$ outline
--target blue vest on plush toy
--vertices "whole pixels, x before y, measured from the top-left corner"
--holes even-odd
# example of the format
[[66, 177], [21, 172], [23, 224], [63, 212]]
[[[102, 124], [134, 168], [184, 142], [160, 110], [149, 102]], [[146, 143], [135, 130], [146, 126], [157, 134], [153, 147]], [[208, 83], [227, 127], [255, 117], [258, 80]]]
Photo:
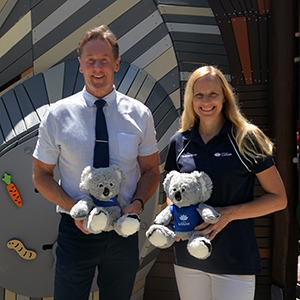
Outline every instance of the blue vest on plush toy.
[[199, 225], [201, 223], [202, 219], [197, 210], [198, 204], [197, 205], [193, 205], [188, 207], [184, 207], [180, 208], [174, 205], [170, 205], [170, 211], [172, 214], [174, 221], [174, 223], [173, 227], [174, 231], [182, 232], [189, 231], [193, 231], [195, 226]]
[[90, 195], [95, 205], [101, 207], [108, 207], [117, 206], [119, 205], [117, 201], [117, 199], [118, 195], [114, 196], [114, 197], [107, 201], [101, 201], [95, 198], [94, 196]]

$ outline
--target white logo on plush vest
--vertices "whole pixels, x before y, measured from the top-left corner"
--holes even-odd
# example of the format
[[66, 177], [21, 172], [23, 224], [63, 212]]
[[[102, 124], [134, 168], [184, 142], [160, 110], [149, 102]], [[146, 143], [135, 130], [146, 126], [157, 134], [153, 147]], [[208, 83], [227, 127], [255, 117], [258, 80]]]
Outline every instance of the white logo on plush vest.
[[178, 223], [179, 226], [189, 226], [190, 224], [189, 222], [185, 222], [187, 221], [189, 217], [186, 215], [182, 215], [178, 218], [183, 222]]

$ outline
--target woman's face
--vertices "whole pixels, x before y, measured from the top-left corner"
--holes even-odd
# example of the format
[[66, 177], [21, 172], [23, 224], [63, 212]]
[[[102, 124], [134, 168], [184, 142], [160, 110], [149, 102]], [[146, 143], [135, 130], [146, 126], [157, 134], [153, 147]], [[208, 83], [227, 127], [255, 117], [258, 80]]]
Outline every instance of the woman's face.
[[201, 122], [210, 121], [216, 121], [223, 118], [222, 111], [224, 101], [225, 103], [223, 91], [219, 77], [212, 75], [207, 75], [195, 81], [193, 89], [193, 107], [194, 111], [199, 117]]

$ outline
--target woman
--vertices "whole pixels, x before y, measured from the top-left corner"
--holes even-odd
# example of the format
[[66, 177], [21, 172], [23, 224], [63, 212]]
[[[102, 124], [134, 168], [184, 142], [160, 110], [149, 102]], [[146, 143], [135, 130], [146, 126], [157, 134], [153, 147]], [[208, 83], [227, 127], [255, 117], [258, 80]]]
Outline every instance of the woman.
[[[285, 188], [272, 158], [273, 144], [259, 128], [249, 122], [242, 116], [232, 89], [221, 72], [217, 68], [210, 66], [205, 66], [196, 70], [187, 82], [184, 99], [184, 109], [181, 120], [181, 129], [171, 138], [165, 166], [165, 170], [169, 171], [174, 170], [187, 173], [197, 170], [206, 172], [211, 178], [214, 184], [213, 193], [207, 203], [215, 208], [221, 215], [219, 222], [215, 224], [209, 224], [203, 223], [195, 228], [199, 235], [208, 235], [213, 244], [213, 250], [211, 256], [205, 260], [199, 260], [189, 255], [186, 249], [186, 241], [178, 241], [174, 248], [175, 272], [181, 300], [246, 300], [254, 298], [255, 280], [255, 275], [261, 273], [261, 260], [256, 240], [254, 218], [269, 214], [285, 208], [287, 204]], [[255, 199], [253, 195], [255, 176], [265, 191], [265, 195]]]

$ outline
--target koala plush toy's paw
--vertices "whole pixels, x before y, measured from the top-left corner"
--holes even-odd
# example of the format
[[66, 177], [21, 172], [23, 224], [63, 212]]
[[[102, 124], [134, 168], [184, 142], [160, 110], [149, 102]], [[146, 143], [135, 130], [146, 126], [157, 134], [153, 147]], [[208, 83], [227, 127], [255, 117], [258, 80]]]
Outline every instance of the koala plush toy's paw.
[[190, 254], [195, 257], [199, 259], [205, 259], [209, 257], [211, 253], [212, 249], [212, 247], [211, 243], [209, 239], [203, 236], [198, 236], [194, 234], [193, 234], [189, 241], [187, 245], [187, 249]]
[[127, 237], [139, 231], [140, 227], [140, 219], [138, 215], [133, 213], [129, 213], [131, 214], [126, 214], [120, 217], [116, 222], [114, 228], [115, 230], [120, 236]]
[[176, 238], [174, 231], [163, 225], [159, 225], [155, 224], [151, 225], [149, 229], [147, 230], [146, 235], [151, 244], [156, 247], [164, 249], [169, 247], [175, 242]]
[[70, 212], [71, 217], [78, 220], [82, 220], [87, 217], [87, 216], [92, 208], [92, 202], [88, 201], [87, 201], [83, 199], [83, 200], [78, 201], [72, 208]]
[[90, 213], [88, 216], [86, 223], [86, 229], [92, 233], [96, 234], [100, 233], [105, 229], [107, 225], [108, 219], [106, 212], [101, 208], [99, 207], [95, 207]]

